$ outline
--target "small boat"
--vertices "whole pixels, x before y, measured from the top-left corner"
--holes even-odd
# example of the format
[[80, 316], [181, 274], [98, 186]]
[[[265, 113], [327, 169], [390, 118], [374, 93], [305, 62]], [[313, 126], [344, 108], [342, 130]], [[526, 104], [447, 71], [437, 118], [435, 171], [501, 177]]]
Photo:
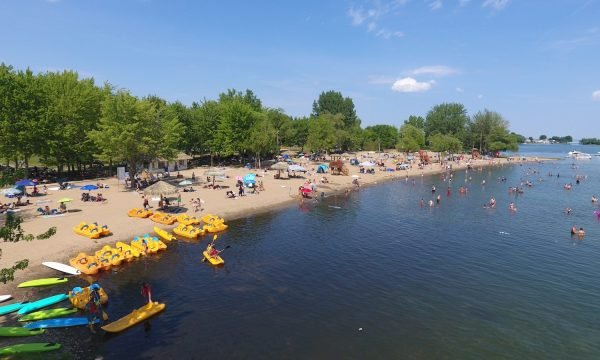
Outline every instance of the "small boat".
[[[29, 323], [23, 326], [24, 328], [31, 329], [59, 328], [66, 327], [81, 326], [88, 325], [89, 321], [88, 321], [87, 317], [73, 317], [69, 318], [58, 318], [42, 320]], [[95, 319], [94, 323], [96, 324], [100, 322], [100, 319]]]
[[58, 294], [56, 295], [50, 296], [33, 302], [29, 302], [19, 309], [17, 313], [20, 315], [23, 315], [43, 308], [57, 303], [68, 299], [68, 294]]
[[592, 158], [593, 157], [589, 154], [577, 151], [570, 151], [572, 152], [568, 152], [567, 157], [572, 158], [576, 160], [587, 160]]
[[44, 333], [45, 331], [46, 330], [40, 329], [29, 329], [21, 327], [0, 327], [0, 337], [18, 337], [38, 335]]
[[27, 343], [25, 344], [16, 344], [0, 348], [0, 356], [5, 356], [18, 354], [31, 353], [36, 353], [57, 350], [62, 346], [56, 343]]
[[165, 309], [165, 304], [155, 302], [149, 303], [133, 311], [129, 314], [111, 323], [101, 327], [104, 331], [113, 333], [122, 331], [141, 322], [146, 319], [160, 312]]
[[209, 255], [208, 251], [204, 250], [203, 253], [204, 257], [213, 265], [220, 265], [224, 264], [224, 260], [218, 255], [214, 256]]
[[176, 240], [176, 237], [172, 235], [168, 232], [155, 226], [154, 228], [154, 232], [158, 235], [164, 240], [169, 241]]
[[76, 308], [56, 308], [54, 309], [42, 310], [28, 314], [23, 316], [18, 319], [19, 322], [24, 322], [41, 320], [59, 317], [75, 313], [78, 311]]
[[33, 287], [46, 286], [58, 284], [63, 283], [68, 281], [68, 279], [64, 277], [60, 277], [62, 278], [45, 278], [32, 280], [21, 283], [17, 286], [18, 288]]

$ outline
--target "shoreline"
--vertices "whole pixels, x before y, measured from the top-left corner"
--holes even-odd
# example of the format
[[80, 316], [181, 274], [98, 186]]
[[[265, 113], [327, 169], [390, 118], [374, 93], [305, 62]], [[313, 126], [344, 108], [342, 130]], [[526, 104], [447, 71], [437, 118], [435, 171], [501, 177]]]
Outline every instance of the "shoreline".
[[[148, 219], [129, 218], [126, 213], [126, 209], [141, 206], [141, 195], [132, 190], [122, 190], [123, 185], [119, 187], [115, 178], [101, 180], [112, 187], [101, 192], [113, 203], [99, 204], [79, 204], [79, 200], [69, 207], [80, 207], [84, 209], [49, 222], [39, 217], [29, 218], [22, 223], [25, 233], [39, 234], [51, 226], [57, 226], [57, 234], [49, 239], [15, 243], [2, 243], [3, 255], [1, 267], [8, 267], [20, 259], [29, 258], [29, 265], [26, 269], [16, 272], [14, 281], [0, 285], [0, 294], [11, 294], [15, 300], [26, 300], [22, 290], [17, 290], [16, 285], [23, 281], [37, 277], [60, 276], [60, 273], [41, 264], [44, 261], [56, 261], [69, 264], [69, 260], [81, 252], [92, 253], [107, 244], [113, 245], [120, 240], [130, 241], [134, 236], [146, 233], [152, 234], [154, 226], [170, 230], [177, 225], [167, 226], [155, 223]], [[206, 200], [203, 211], [195, 213], [188, 209], [188, 214], [200, 217], [208, 213], [222, 216], [227, 222], [247, 217], [282, 210], [299, 201], [296, 189], [308, 179], [319, 179], [324, 175], [331, 182], [317, 185], [317, 194], [325, 193], [325, 198], [344, 194], [348, 190], [353, 191], [355, 187], [352, 183], [353, 175], [359, 175], [360, 187], [369, 187], [396, 180], [441, 174], [445, 172], [446, 168], [437, 163], [428, 165], [423, 169], [415, 168], [390, 172], [376, 170], [374, 175], [358, 173], [358, 167], [348, 166], [350, 171], [349, 176], [325, 174], [317, 174], [285, 180], [276, 180], [271, 176], [274, 172], [270, 171], [263, 177], [256, 178], [264, 181], [266, 190], [258, 195], [249, 194], [236, 201], [217, 196], [226, 190], [203, 189], [197, 186], [197, 191], [192, 193], [179, 193], [188, 198], [181, 203], [186, 206], [191, 198], [199, 197]], [[93, 240], [75, 234], [71, 228], [94, 213], [112, 219], [106, 221], [113, 232], [111, 236]], [[485, 168], [548, 161], [553, 159], [526, 157], [521, 157], [509, 161], [505, 158], [497, 158], [490, 160], [472, 160], [472, 171]], [[229, 177], [226, 183], [235, 183], [235, 177], [241, 174], [256, 171], [242, 168], [233, 168], [228, 170]], [[80, 194], [78, 189], [50, 192], [48, 198], [54, 195], [64, 197], [63, 193]], [[452, 172], [468, 169], [465, 161], [458, 164], [452, 163]], [[187, 178], [194, 172], [200, 173], [207, 169], [198, 168], [180, 171]], [[318, 163], [310, 163], [307, 168], [317, 167]], [[44, 246], [49, 242], [55, 242], [51, 248]], [[103, 207], [118, 208], [109, 210]], [[135, 204], [133, 195], [137, 195]], [[80, 185], [86, 182], [76, 182]], [[39, 205], [33, 205], [34, 210]], [[96, 221], [93, 218], [86, 221]], [[104, 224], [104, 220], [97, 223]], [[112, 224], [117, 224], [114, 229]]]

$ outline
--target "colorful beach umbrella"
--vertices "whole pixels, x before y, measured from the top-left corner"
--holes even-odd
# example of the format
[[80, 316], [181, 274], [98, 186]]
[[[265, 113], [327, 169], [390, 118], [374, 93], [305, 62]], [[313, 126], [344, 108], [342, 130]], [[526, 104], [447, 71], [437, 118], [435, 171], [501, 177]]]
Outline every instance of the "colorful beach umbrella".
[[84, 191], [88, 191], [97, 190], [98, 188], [98, 186], [92, 184], [88, 184], [81, 187], [80, 190]]
[[68, 198], [64, 197], [66, 198], [62, 198], [57, 201], [58, 203], [62, 203], [74, 201], [72, 200], [74, 199]]

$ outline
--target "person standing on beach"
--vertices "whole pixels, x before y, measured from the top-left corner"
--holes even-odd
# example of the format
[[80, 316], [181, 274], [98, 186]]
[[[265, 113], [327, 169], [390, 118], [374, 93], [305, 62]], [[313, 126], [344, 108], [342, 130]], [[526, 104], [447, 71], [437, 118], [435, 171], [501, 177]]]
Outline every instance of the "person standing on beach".
[[181, 197], [181, 193], [178, 193], [177, 200], [177, 206], [180, 207], [181, 201], [182, 200]]
[[143, 198], [143, 208], [146, 210], [150, 209], [149, 208], [149, 201], [146, 195], [144, 195]]

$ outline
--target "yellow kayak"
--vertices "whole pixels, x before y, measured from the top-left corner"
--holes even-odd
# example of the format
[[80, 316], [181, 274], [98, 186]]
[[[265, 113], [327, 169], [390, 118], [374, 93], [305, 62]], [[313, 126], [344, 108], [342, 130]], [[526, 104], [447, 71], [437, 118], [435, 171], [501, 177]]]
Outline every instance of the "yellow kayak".
[[160, 237], [165, 240], [168, 241], [176, 240], [176, 237], [171, 234], [165, 230], [159, 228], [155, 226], [154, 228], [154, 232]]
[[200, 219], [206, 224], [219, 223], [223, 223], [224, 221], [224, 219], [219, 217], [220, 216], [209, 214], [205, 215]]
[[213, 265], [220, 265], [224, 264], [224, 261], [219, 255], [215, 256], [210, 256], [208, 252], [208, 251], [204, 250], [203, 253], [204, 257]]
[[165, 309], [165, 304], [154, 302], [145, 305], [133, 311], [129, 314], [111, 323], [101, 327], [104, 331], [114, 333], [122, 331], [141, 322], [146, 319], [147, 319]]

